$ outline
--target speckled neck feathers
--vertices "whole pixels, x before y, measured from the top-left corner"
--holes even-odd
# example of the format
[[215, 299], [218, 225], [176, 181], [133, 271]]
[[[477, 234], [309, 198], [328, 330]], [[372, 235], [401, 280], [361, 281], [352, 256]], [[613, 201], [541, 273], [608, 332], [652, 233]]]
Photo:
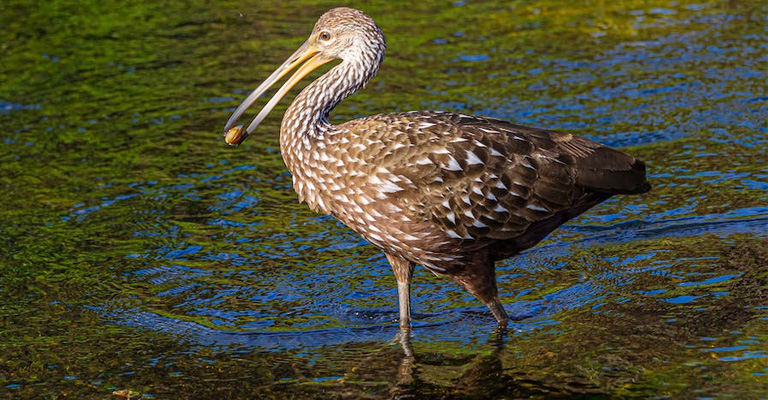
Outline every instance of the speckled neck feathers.
[[330, 112], [344, 99], [353, 93], [363, 88], [376, 75], [385, 55], [385, 39], [382, 32], [372, 19], [360, 11], [347, 8], [336, 8], [323, 15], [317, 23], [313, 33], [332, 23], [338, 29], [347, 29], [354, 32], [347, 49], [339, 54], [342, 62], [310, 84], [299, 94], [287, 110], [282, 121], [280, 141], [284, 160], [294, 176], [303, 167], [300, 152], [320, 151], [324, 149], [310, 143], [322, 140], [334, 130], [328, 119]]

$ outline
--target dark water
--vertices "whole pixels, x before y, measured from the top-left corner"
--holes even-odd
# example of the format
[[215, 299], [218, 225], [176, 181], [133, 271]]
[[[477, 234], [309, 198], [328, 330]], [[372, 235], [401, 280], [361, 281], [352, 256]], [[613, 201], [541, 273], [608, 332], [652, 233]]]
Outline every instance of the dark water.
[[286, 100], [238, 150], [224, 147], [219, 132], [235, 105], [303, 41], [318, 15], [336, 4], [327, 2], [144, 2], [32, 2], [5, 0], [0, 7], [0, 394], [5, 398], [113, 398], [113, 390], [131, 390], [143, 398], [610, 398], [768, 398], [768, 3], [761, 1], [529, 1], [501, 5], [467, 2], [396, 2], [357, 5], [378, 21], [388, 38], [388, 60], [369, 88], [344, 102], [334, 114], [335, 121], [395, 110], [438, 109], [475, 113], [577, 133], [626, 150], [648, 162], [654, 191], [642, 196], [614, 198], [561, 229], [536, 248], [498, 266], [503, 303], [520, 320], [505, 334], [496, 333], [492, 316], [477, 301], [454, 284], [418, 269], [415, 279], [413, 359], [405, 358], [396, 337], [396, 284], [384, 256], [347, 228], [298, 204], [278, 151], [277, 131]]

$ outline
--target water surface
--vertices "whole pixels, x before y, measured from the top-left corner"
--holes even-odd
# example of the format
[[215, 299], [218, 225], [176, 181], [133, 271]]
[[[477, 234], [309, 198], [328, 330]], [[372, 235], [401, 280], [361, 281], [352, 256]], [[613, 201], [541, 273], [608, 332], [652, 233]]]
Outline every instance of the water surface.
[[336, 4], [328, 2], [229, 1], [158, 4], [151, 2], [52, 2], [40, 4], [11, 0], [0, 5], [0, 293], [0, 394], [20, 398], [111, 398], [113, 390], [130, 390], [144, 398], [495, 398], [768, 398], [768, 73], [768, 7], [764, 1], [529, 1], [501, 5], [467, 2], [389, 2], [385, 5], [354, 4], [375, 18], [388, 37], [387, 61], [367, 89], [344, 102], [332, 115], [335, 123], [375, 113], [417, 109], [460, 111], [576, 133], [625, 150], [647, 161], [654, 190], [644, 195], [613, 198], [555, 232], [539, 246], [497, 266], [503, 303], [518, 320], [507, 333], [493, 332], [494, 319], [478, 301], [451, 282], [418, 269], [415, 277], [413, 359], [406, 358], [396, 337], [397, 297], [394, 277], [383, 255], [333, 218], [316, 214], [297, 201], [278, 150], [277, 131], [287, 100], [237, 150], [225, 147], [218, 133], [235, 106], [303, 41], [318, 16]]

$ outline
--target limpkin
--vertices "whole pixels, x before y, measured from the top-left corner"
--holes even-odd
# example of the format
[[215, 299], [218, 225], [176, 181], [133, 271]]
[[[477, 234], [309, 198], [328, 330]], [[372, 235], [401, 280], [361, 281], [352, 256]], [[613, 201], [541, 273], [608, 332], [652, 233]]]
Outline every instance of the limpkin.
[[[321, 15], [307, 41], [239, 105], [225, 126], [225, 140], [235, 146], [248, 136], [292, 87], [315, 68], [340, 58], [340, 63], [303, 89], [286, 111], [280, 129], [280, 149], [299, 199], [313, 210], [331, 214], [385, 253], [396, 277], [399, 296], [400, 326], [406, 330], [410, 325], [410, 284], [416, 263], [436, 274], [450, 277], [488, 306], [501, 327], [507, 325], [508, 317], [498, 297], [494, 263], [532, 247], [560, 225], [616, 194], [639, 194], [649, 190], [644, 163], [627, 154], [572, 134], [522, 126], [496, 119], [441, 111], [417, 111], [374, 115], [335, 125], [329, 123], [329, 113], [345, 98], [366, 85], [376, 75], [385, 53], [385, 37], [374, 21], [363, 12], [348, 8], [335, 8]], [[297, 70], [267, 103], [245, 131], [233, 125], [262, 94], [297, 66]]]

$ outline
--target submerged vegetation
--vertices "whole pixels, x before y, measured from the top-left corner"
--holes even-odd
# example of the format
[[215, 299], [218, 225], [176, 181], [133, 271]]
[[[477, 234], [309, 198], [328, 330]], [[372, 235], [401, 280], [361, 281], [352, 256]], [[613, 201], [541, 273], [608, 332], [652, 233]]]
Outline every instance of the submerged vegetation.
[[396, 288], [384, 256], [343, 226], [298, 204], [279, 154], [277, 131], [285, 100], [246, 143], [235, 151], [224, 146], [219, 132], [233, 107], [303, 40], [317, 17], [336, 2], [225, 1], [176, 3], [92, 1], [35, 3], [5, 0], [0, 7], [0, 280], [0, 393], [5, 398], [106, 398], [116, 390], [131, 390], [141, 397], [378, 398], [413, 395], [420, 398], [766, 397], [768, 383], [768, 188], [767, 5], [762, 1], [627, 1], [424, 2], [350, 3], [374, 17], [388, 37], [387, 61], [368, 88], [342, 103], [333, 116], [335, 122], [375, 113], [417, 109], [439, 109], [472, 113], [581, 134], [613, 146], [625, 147], [648, 163], [654, 190], [644, 196], [613, 199], [557, 231], [541, 246], [498, 266], [500, 287], [508, 312], [522, 318], [505, 336], [492, 333], [493, 319], [470, 295], [448, 281], [418, 270], [414, 286], [415, 359], [406, 359], [396, 341]]

